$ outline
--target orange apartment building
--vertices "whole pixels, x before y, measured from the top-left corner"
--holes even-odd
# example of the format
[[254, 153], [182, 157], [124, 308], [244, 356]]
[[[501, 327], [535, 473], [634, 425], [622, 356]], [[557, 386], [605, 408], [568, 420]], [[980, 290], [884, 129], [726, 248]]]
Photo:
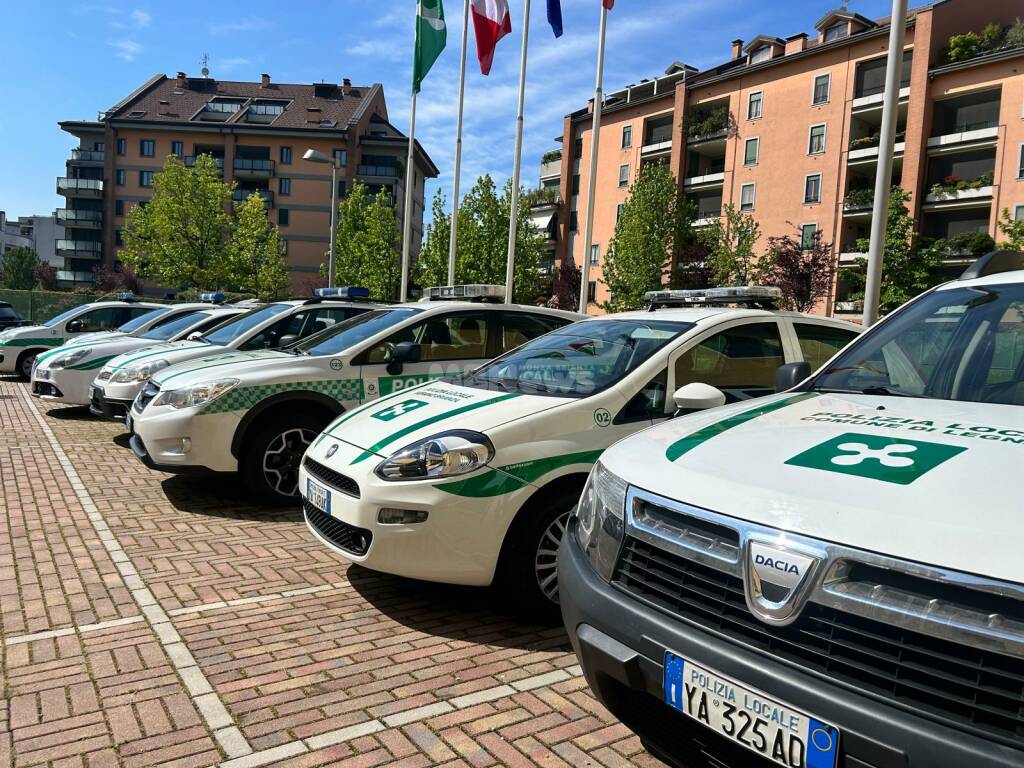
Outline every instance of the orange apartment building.
[[[710, 225], [728, 202], [755, 217], [761, 227], [761, 249], [768, 236], [821, 230], [842, 264], [853, 263], [855, 241], [869, 233], [890, 20], [872, 20], [840, 8], [818, 19], [813, 37], [800, 32], [785, 39], [763, 34], [746, 43], [735, 39], [728, 62], [703, 72], [676, 62], [662, 75], [607, 95], [601, 130], [590, 274], [592, 300], [603, 301], [609, 295], [601, 280], [601, 263], [614, 231], [617, 213], [639, 168], [648, 163], [667, 163], [698, 210], [698, 226]], [[942, 0], [911, 10], [907, 23], [894, 178], [908, 193], [918, 232], [934, 239], [970, 232], [996, 233], [996, 222], [1002, 209], [1024, 218], [1024, 47], [998, 49], [958, 63], [946, 64], [946, 46], [950, 35], [980, 30], [991, 21], [1010, 26], [1024, 11], [1021, 0]], [[558, 182], [561, 201], [557, 257], [581, 264], [590, 155], [592, 104], [564, 118], [561, 162], [542, 169], [542, 185]], [[931, 192], [950, 176], [968, 182], [969, 189]], [[840, 285], [821, 310], [829, 313], [845, 309]], [[950, 259], [949, 271], [962, 270], [963, 260]]]
[[[360, 181], [373, 193], [383, 189], [392, 196], [401, 227], [404, 216], [404, 191], [408, 138], [390, 124], [382, 85], [358, 87], [345, 80], [340, 84], [277, 84], [265, 73], [260, 82], [219, 81], [205, 75], [196, 79], [180, 72], [174, 77], [158, 74], [94, 121], [62, 121], [59, 126], [79, 140], [66, 164], [66, 175], [57, 179], [57, 192], [65, 198], [65, 206], [55, 213], [66, 234], [57, 243], [57, 254], [65, 260], [57, 276], [62, 285], [90, 285], [96, 265], [115, 265], [128, 210], [150, 199], [154, 174], [159, 173], [168, 156], [174, 155], [190, 166], [201, 153], [214, 156], [226, 180], [237, 183], [233, 196], [236, 203], [256, 191], [266, 202], [270, 220], [280, 227], [293, 290], [304, 291], [316, 280], [329, 246], [331, 187], [331, 166], [303, 161], [303, 155], [310, 147], [335, 158], [342, 167], [338, 172], [339, 198]], [[438, 170], [417, 141], [415, 156], [412, 234], [412, 253], [417, 255], [422, 237], [425, 179], [438, 176]]]

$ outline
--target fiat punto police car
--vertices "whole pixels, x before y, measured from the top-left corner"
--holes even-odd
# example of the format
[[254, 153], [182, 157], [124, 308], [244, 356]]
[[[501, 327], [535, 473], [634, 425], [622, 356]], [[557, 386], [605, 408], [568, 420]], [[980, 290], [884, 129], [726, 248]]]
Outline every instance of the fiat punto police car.
[[141, 316], [166, 306], [162, 304], [134, 300], [129, 294], [116, 301], [105, 301], [86, 304], [70, 309], [51, 318], [40, 325], [21, 326], [0, 332], [0, 374], [16, 374], [26, 381], [30, 380], [32, 365], [40, 353], [92, 333], [114, 330]]
[[[689, 765], [693, 753], [716, 765], [991, 767], [1024, 766], [1024, 525], [1021, 510], [1024, 458], [1024, 270], [1024, 253], [983, 256], [961, 279], [929, 291], [893, 313], [799, 385], [755, 404], [741, 403], [674, 421], [622, 441], [605, 452], [592, 472], [559, 558], [563, 617], [588, 681], [601, 702], [669, 763]], [[780, 371], [780, 387], [805, 378], [808, 370]]]
[[[92, 385], [99, 369], [118, 355], [150, 347], [155, 344], [178, 341], [194, 333], [202, 333], [243, 312], [241, 308], [219, 307], [201, 303], [176, 305], [150, 313], [159, 317], [149, 324], [149, 329], [91, 339], [83, 342], [74, 341], [39, 355], [32, 371], [32, 394], [44, 400], [64, 405], [88, 405], [92, 399]], [[148, 320], [147, 315], [138, 320]]]
[[574, 508], [591, 465], [611, 443], [673, 415], [677, 409], [689, 410], [771, 394], [774, 372], [787, 361], [823, 361], [854, 337], [860, 327], [831, 319], [762, 309], [721, 306], [741, 302], [757, 306], [775, 301], [779, 290], [754, 288], [656, 293], [650, 300], [684, 306], [590, 318], [537, 339], [465, 376], [394, 394], [334, 422], [306, 453], [299, 482], [308, 526], [327, 546], [365, 567], [409, 577], [468, 585], [489, 585], [497, 575], [512, 587], [518, 599], [551, 611], [558, 598], [555, 557], [570, 511]]
[[[234, 352], [164, 369], [155, 374], [132, 408], [133, 449], [147, 464], [169, 472], [201, 468], [221, 472], [241, 472], [246, 487], [262, 502], [294, 503], [297, 499], [298, 465], [307, 446], [339, 414], [362, 403], [436, 378], [466, 371], [524, 341], [576, 320], [580, 315], [545, 308], [464, 301], [428, 301], [377, 308], [281, 352]], [[504, 296], [503, 286], [469, 286], [470, 297], [493, 298]]]

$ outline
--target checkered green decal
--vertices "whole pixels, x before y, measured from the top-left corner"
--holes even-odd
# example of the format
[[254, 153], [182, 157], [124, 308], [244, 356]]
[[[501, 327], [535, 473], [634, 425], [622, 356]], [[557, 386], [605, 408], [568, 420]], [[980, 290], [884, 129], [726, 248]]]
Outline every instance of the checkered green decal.
[[361, 400], [364, 396], [363, 380], [359, 379], [345, 379], [343, 380], [328, 380], [291, 382], [245, 387], [236, 387], [201, 410], [200, 413], [208, 414], [250, 409], [263, 399], [280, 393], [300, 390], [311, 391], [325, 394], [339, 401]]

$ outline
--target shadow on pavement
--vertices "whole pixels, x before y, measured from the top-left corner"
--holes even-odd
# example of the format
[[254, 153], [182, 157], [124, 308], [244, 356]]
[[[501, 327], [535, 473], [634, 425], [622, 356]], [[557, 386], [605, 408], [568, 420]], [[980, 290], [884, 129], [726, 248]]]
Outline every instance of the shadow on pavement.
[[96, 417], [90, 413], [88, 406], [65, 406], [61, 407], [56, 407], [46, 411], [45, 415], [55, 419], [69, 421], [97, 421]]
[[262, 506], [253, 502], [252, 497], [236, 476], [230, 475], [175, 474], [162, 481], [161, 485], [168, 500], [179, 511], [214, 517], [234, 519], [256, 519], [272, 521], [302, 521], [303, 515], [298, 503], [293, 507], [282, 507]]
[[122, 432], [112, 438], [112, 442], [119, 447], [130, 450], [130, 434], [126, 432]]

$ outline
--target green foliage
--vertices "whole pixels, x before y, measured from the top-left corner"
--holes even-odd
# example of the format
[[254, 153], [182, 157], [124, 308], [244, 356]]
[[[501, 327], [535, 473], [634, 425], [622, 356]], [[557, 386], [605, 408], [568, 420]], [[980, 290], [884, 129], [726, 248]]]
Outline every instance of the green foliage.
[[396, 214], [387, 194], [382, 191], [374, 197], [370, 196], [365, 185], [356, 182], [349, 194], [339, 203], [335, 251], [335, 285], [365, 286], [375, 300], [396, 300], [400, 291], [401, 256], [399, 249], [400, 240]]
[[40, 264], [40, 259], [34, 250], [25, 246], [15, 246], [6, 250], [0, 262], [0, 287], [18, 290], [29, 290], [36, 287], [37, 281], [35, 270]]
[[731, 133], [735, 130], [735, 119], [726, 105], [709, 108], [697, 107], [687, 114], [683, 123], [683, 131], [690, 140], [697, 139], [725, 130]]
[[1009, 209], [1004, 208], [1001, 213], [997, 225], [999, 231], [1006, 240], [1000, 242], [1000, 247], [1008, 249], [1024, 251], [1024, 217], [1014, 220], [1011, 216]]
[[618, 312], [640, 309], [644, 303], [644, 293], [662, 288], [666, 276], [670, 273], [674, 250], [683, 230], [688, 229], [693, 219], [693, 205], [680, 194], [674, 176], [663, 164], [652, 164], [643, 167], [631, 188], [616, 225], [614, 237], [609, 244], [602, 268], [603, 280], [610, 292], [610, 299], [601, 306], [608, 312]]
[[939, 238], [926, 246], [938, 255], [939, 259], [961, 257], [968, 254], [975, 257], [983, 255], [993, 250], [995, 246], [993, 238], [985, 232], [965, 232], [946, 238]]
[[803, 247], [801, 231], [797, 228], [795, 237], [789, 234], [768, 239], [768, 249], [759, 266], [763, 281], [782, 290], [784, 308], [799, 312], [810, 312], [822, 300], [827, 297], [832, 288], [835, 263], [831, 243], [824, 242], [821, 229], [816, 230], [809, 248]]
[[948, 41], [947, 46], [947, 60], [951, 63], [967, 60], [977, 55], [981, 46], [981, 40], [978, 34], [974, 32], [968, 32], [951, 36]]
[[754, 252], [754, 247], [760, 235], [760, 227], [751, 215], [742, 212], [730, 203], [722, 208], [722, 216], [702, 233], [702, 238], [709, 251], [709, 259], [713, 272], [713, 280], [718, 285], [750, 285], [759, 281], [763, 272], [771, 267], [767, 260], [757, 258]]
[[844, 206], [848, 209], [853, 209], [873, 206], [874, 196], [874, 188], [857, 188], [859, 189], [850, 189], [844, 201]]
[[978, 189], [992, 185], [994, 178], [993, 172], [988, 172], [974, 179], [966, 180], [953, 175], [944, 177], [942, 181], [934, 183], [929, 189], [929, 194], [940, 198], [950, 196], [958, 191]]
[[559, 160], [562, 158], [562, 152], [559, 148], [559, 150], [552, 150], [544, 153], [542, 157], [542, 163], [545, 164]]
[[953, 63], [967, 60], [971, 58], [1005, 48], [1024, 47], [1024, 23], [1018, 18], [1015, 24], [1007, 27], [995, 22], [989, 23], [978, 33], [972, 31], [951, 36], [947, 42], [946, 58], [949, 63]]
[[991, 22], [983, 28], [979, 35], [979, 45], [982, 51], [987, 52], [995, 50], [1003, 46], [1005, 40], [1006, 28], [996, 22]]
[[216, 162], [210, 155], [199, 155], [193, 168], [186, 168], [180, 159], [169, 156], [161, 173], [155, 174], [153, 196], [146, 206], [135, 206], [130, 210], [124, 232], [125, 247], [120, 254], [121, 260], [140, 275], [167, 286], [186, 288], [218, 288], [229, 279], [226, 259], [230, 221], [227, 208], [231, 198], [232, 186], [222, 181]]
[[285, 295], [288, 285], [287, 269], [282, 254], [280, 232], [277, 226], [271, 224], [268, 219], [265, 204], [257, 193], [253, 193], [235, 208], [236, 217], [227, 251], [227, 266], [231, 285], [241, 292], [267, 300], [275, 300]]
[[1024, 20], [1018, 17], [1013, 25], [1006, 30], [1004, 41], [1005, 46], [1009, 48], [1017, 48], [1024, 47]]

